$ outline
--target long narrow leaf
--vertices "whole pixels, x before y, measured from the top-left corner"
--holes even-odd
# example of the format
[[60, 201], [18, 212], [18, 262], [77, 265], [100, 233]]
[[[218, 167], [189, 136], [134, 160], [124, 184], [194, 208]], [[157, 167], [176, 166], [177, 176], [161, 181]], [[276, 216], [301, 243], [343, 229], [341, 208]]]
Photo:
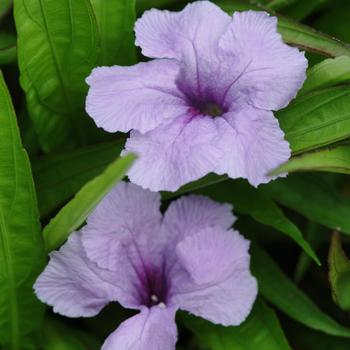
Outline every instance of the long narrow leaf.
[[320, 177], [309, 176], [309, 174], [292, 174], [286, 179], [279, 179], [261, 188], [263, 191], [277, 202], [301, 214], [310, 220], [321, 224], [331, 229], [341, 231], [350, 235], [350, 199], [338, 193], [336, 189], [325, 181]]
[[350, 174], [350, 145], [343, 145], [332, 148], [319, 150], [302, 154], [302, 155], [291, 158], [288, 162], [282, 165], [270, 173], [273, 175], [276, 175], [287, 172], [316, 171], [322, 171], [329, 172], [346, 174]]
[[252, 248], [252, 269], [253, 273], [258, 279], [260, 293], [269, 301], [293, 319], [313, 329], [321, 331], [327, 334], [337, 336], [350, 337], [350, 329], [340, 325], [335, 321], [319, 309], [308, 296], [298, 289], [288, 277], [282, 272], [278, 266], [269, 256], [264, 250], [255, 245]]
[[38, 212], [29, 160], [25, 151], [22, 147], [13, 106], [1, 73], [0, 74], [0, 199], [0, 348], [8, 350], [38, 350], [36, 340], [43, 316], [43, 306], [36, 298], [32, 290], [32, 286], [44, 263], [44, 252], [41, 238]]
[[344, 84], [350, 82], [350, 57], [346, 56], [340, 56], [333, 59], [327, 59], [309, 69], [307, 74], [307, 78], [302, 88], [299, 92], [298, 96], [320, 89], [330, 87], [334, 85]]
[[350, 115], [349, 111], [350, 105], [350, 85], [345, 86], [335, 87], [314, 92], [298, 98], [294, 101], [285, 109], [277, 113], [281, 128], [283, 129], [294, 153], [299, 153], [325, 146], [350, 137]]

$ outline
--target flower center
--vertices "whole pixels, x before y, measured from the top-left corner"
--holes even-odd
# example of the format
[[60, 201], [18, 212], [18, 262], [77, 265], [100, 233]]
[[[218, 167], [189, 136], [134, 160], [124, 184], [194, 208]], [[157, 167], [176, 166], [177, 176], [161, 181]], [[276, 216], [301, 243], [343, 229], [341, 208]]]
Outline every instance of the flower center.
[[223, 110], [218, 104], [214, 103], [207, 103], [201, 108], [201, 112], [205, 115], [210, 115], [208, 116], [216, 117], [221, 116], [224, 112]]
[[158, 306], [161, 308], [166, 308], [167, 300], [168, 297], [169, 287], [165, 272], [164, 272], [163, 268], [148, 267], [141, 276], [143, 276], [141, 279], [141, 286], [140, 295], [141, 297], [140, 304], [147, 306], [147, 307]]
[[161, 308], [166, 308], [166, 304], [162, 301], [160, 301], [157, 295], [153, 294], [150, 299], [151, 299], [151, 306], [156, 305], [157, 305]]

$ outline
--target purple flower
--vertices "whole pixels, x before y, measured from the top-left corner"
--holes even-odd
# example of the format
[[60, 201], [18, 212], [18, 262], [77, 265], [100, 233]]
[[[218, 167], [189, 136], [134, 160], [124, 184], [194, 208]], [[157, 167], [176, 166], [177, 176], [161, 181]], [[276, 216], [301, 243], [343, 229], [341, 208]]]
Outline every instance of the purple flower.
[[172, 202], [163, 217], [159, 210], [160, 196], [130, 183], [119, 183], [88, 218], [87, 224], [81, 231], [73, 233], [63, 247], [50, 255], [50, 262], [35, 284], [35, 291], [41, 300], [53, 306], [55, 312], [71, 317], [94, 316], [109, 302], [117, 301], [124, 307], [141, 311], [123, 323], [109, 336], [103, 346], [102, 350], [174, 350], [177, 337], [175, 318], [176, 309], [182, 309], [222, 325], [238, 325], [248, 316], [257, 294], [257, 284], [249, 269], [249, 242], [237, 232], [229, 229], [235, 220], [230, 205], [216, 203], [204, 197], [191, 195]]
[[284, 44], [277, 30], [277, 19], [264, 12], [237, 12], [231, 17], [209, 1], [200, 1], [188, 5], [180, 12], [153, 10], [147, 11], [135, 24], [136, 44], [140, 46], [144, 55], [155, 59], [146, 63], [140, 63], [130, 67], [102, 67], [94, 69], [87, 81], [90, 87], [86, 105], [87, 111], [99, 127], [111, 132], [132, 130], [124, 151], [139, 154], [139, 158], [128, 174], [132, 182], [155, 191], [162, 190], [174, 191], [184, 184], [197, 179], [211, 172], [226, 174], [231, 178], [246, 177], [253, 186], [272, 180], [266, 173], [290, 158], [291, 152], [273, 112], [286, 106], [295, 96], [304, 81], [307, 63], [303, 53]]

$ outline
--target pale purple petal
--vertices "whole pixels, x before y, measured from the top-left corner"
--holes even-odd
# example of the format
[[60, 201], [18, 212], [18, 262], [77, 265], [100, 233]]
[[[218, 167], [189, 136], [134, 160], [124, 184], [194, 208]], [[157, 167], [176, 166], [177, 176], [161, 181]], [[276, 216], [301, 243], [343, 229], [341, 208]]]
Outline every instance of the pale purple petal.
[[101, 127], [107, 131], [112, 132], [120, 131], [127, 132], [132, 129], [137, 130], [143, 133], [148, 131], [185, 113], [189, 109], [183, 95], [178, 89], [175, 82], [179, 69], [178, 63], [171, 60], [154, 60], [149, 62], [137, 64], [131, 67], [121, 67], [119, 66], [95, 68], [86, 80], [90, 87], [86, 102], [86, 108], [87, 112], [94, 120], [97, 126]]
[[162, 217], [160, 210], [160, 194], [143, 189], [132, 183], [120, 182], [107, 194], [90, 215], [87, 220], [88, 227], [102, 231], [111, 232], [130, 231], [137, 230], [146, 226], [153, 227], [159, 224]]
[[248, 11], [245, 12], [235, 12], [229, 28], [220, 40], [220, 46], [228, 60], [231, 55], [232, 67], [240, 67], [241, 75], [235, 80], [226, 96], [226, 101], [234, 103], [236, 99], [244, 97], [254, 106], [262, 109], [277, 110], [284, 107], [294, 98], [301, 87], [306, 77], [307, 59], [297, 48], [293, 48], [285, 44], [277, 30], [277, 19], [264, 12]]
[[136, 44], [142, 48], [142, 53], [146, 56], [154, 58], [172, 58], [181, 59], [185, 50], [191, 47], [195, 47], [203, 53], [209, 50], [215, 50], [217, 46], [219, 38], [223, 34], [231, 19], [228, 15], [217, 6], [208, 1], [199, 1], [188, 5], [180, 12], [172, 12], [153, 9], [144, 13], [142, 17], [135, 24]]
[[141, 188], [131, 183], [121, 182], [106, 196], [87, 220], [87, 224], [83, 229], [82, 242], [88, 257], [99, 266], [107, 269], [113, 273], [116, 279], [136, 296], [138, 305], [149, 305], [153, 302], [150, 297], [154, 294], [162, 298], [166, 298], [166, 292], [163, 286], [164, 272], [164, 247], [166, 243], [166, 237], [161, 231], [160, 195]]
[[222, 142], [226, 142], [227, 152], [216, 170], [218, 174], [227, 174], [232, 178], [242, 177], [246, 178], [253, 186], [257, 186], [262, 183], [266, 183], [274, 178], [267, 174], [275, 168], [285, 162], [290, 158], [291, 152], [288, 142], [284, 139], [284, 133], [280, 128], [277, 120], [271, 111], [260, 110], [250, 106], [245, 106], [241, 109], [238, 109], [224, 115], [223, 117], [227, 122], [228, 127], [227, 132], [222, 138]]
[[220, 229], [216, 227], [211, 228], [206, 228], [195, 234], [187, 237], [177, 245], [176, 250], [177, 256], [182, 265], [184, 266], [193, 279], [195, 283], [199, 285], [219, 282], [228, 279], [232, 273], [236, 262], [240, 259], [248, 257], [249, 241], [243, 239], [238, 233], [231, 230]]
[[231, 227], [236, 219], [232, 212], [232, 206], [229, 204], [224, 204], [218, 203], [206, 197], [197, 195], [188, 195], [176, 200], [171, 203], [164, 216], [163, 227], [172, 234], [170, 235], [178, 240], [179, 240], [186, 236], [194, 234], [204, 229], [214, 227], [218, 227], [224, 229]]
[[100, 269], [87, 258], [84, 250], [81, 244], [81, 233], [73, 233], [59, 251], [50, 254], [50, 262], [37, 280], [34, 286], [35, 291], [39, 299], [53, 307], [54, 311], [63, 315], [71, 317], [90, 317], [96, 315], [109, 301], [116, 300], [129, 307], [137, 306], [137, 301], [132, 290], [129, 290], [127, 285], [120, 284], [117, 277], [107, 271]]
[[221, 229], [211, 229], [188, 237], [178, 245], [177, 250], [180, 265], [187, 271], [188, 275], [181, 274], [179, 269], [173, 279], [177, 284], [177, 290], [173, 291], [172, 299], [179, 304], [180, 308], [202, 317], [214, 323], [218, 323], [226, 326], [241, 324], [249, 314], [256, 298], [257, 292], [257, 281], [251, 274], [249, 269], [250, 257], [248, 251], [249, 243], [235, 231], [225, 231]]
[[219, 118], [213, 119], [209, 117], [201, 116], [192, 117], [190, 116], [184, 116], [177, 119], [170, 124], [161, 126], [145, 134], [142, 134], [136, 131], [132, 132], [126, 144], [125, 148], [126, 152], [136, 153], [139, 157], [129, 172], [128, 175], [131, 181], [145, 188], [148, 188], [153, 191], [166, 190], [175, 191], [182, 185], [200, 178], [215, 169], [219, 160], [224, 154], [223, 150], [220, 148], [221, 130], [224, 121]]
[[140, 314], [136, 315], [122, 323], [117, 330], [110, 335], [102, 346], [102, 350], [175, 350], [175, 346], [177, 339], [177, 330], [175, 322], [175, 310], [168, 308], [162, 308], [158, 306], [155, 306], [149, 309], [143, 308]]

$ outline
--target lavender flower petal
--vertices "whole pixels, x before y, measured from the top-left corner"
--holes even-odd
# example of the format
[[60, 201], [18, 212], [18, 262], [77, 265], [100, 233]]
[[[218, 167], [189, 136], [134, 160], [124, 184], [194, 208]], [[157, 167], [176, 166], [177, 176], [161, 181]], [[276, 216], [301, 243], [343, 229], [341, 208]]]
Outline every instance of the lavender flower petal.
[[257, 284], [255, 278], [250, 274], [249, 267], [250, 257], [248, 251], [250, 242], [246, 240], [235, 231], [228, 231], [212, 228], [188, 237], [177, 245], [177, 254], [179, 258], [179, 262], [189, 274], [190, 278], [186, 279], [185, 276], [177, 280], [178, 288], [173, 297], [180, 304], [180, 308], [207, 319], [214, 323], [226, 325], [237, 325], [243, 322], [249, 314], [257, 294]]
[[95, 68], [86, 80], [90, 87], [86, 102], [86, 108], [87, 112], [94, 120], [97, 125], [110, 132], [114, 132], [118, 131], [127, 132], [132, 129], [137, 130], [143, 133], [152, 129], [185, 113], [188, 108], [184, 96], [178, 89], [175, 82], [179, 69], [179, 65], [175, 61], [167, 60], [156, 60], [146, 63], [140, 63], [131, 67], [119, 67], [119, 66]]
[[224, 155], [224, 151], [220, 146], [221, 131], [222, 120], [215, 120], [209, 117], [202, 117], [186, 115], [178, 118], [169, 124], [161, 126], [145, 134], [133, 131], [125, 146], [126, 151], [138, 154], [139, 158], [132, 167], [128, 174], [131, 181], [151, 190], [156, 191], [161, 188], [173, 191], [177, 190], [183, 184], [194, 180], [205, 175], [213, 169], [218, 162]]
[[223, 115], [228, 127], [225, 134], [222, 135], [222, 142], [226, 142], [228, 150], [225, 156], [221, 161], [215, 171], [216, 173], [223, 174], [227, 173], [232, 178], [242, 177], [247, 178], [250, 183], [254, 186], [271, 181], [274, 178], [267, 175], [270, 170], [287, 161], [291, 155], [291, 151], [288, 143], [284, 138], [284, 133], [280, 128], [277, 120], [271, 111], [264, 111], [247, 105], [224, 115]]
[[308, 63], [304, 55], [297, 48], [293, 48], [285, 44], [277, 30], [277, 19], [264, 12], [247, 11], [245, 12], [235, 12], [232, 20], [227, 31], [220, 39], [220, 47], [231, 60], [233, 65], [240, 68], [241, 74], [238, 80], [234, 83], [226, 96], [226, 100], [236, 100], [244, 95], [254, 107], [269, 110], [278, 110], [286, 106], [296, 96], [297, 92], [302, 86], [306, 76], [306, 71]]
[[175, 311], [172, 309], [155, 306], [150, 309], [144, 308], [142, 309], [141, 313], [127, 320], [120, 325], [118, 329], [109, 336], [103, 345], [101, 350], [153, 350], [157, 349], [168, 350], [174, 350], [177, 339], [177, 330], [175, 322]]
[[59, 251], [50, 254], [50, 261], [44, 271], [39, 277], [34, 285], [34, 289], [39, 299], [44, 302], [54, 307], [54, 311], [63, 315], [71, 317], [90, 317], [96, 315], [110, 301], [117, 300], [124, 305], [132, 308], [137, 305], [137, 301], [134, 297], [132, 290], [128, 290], [126, 286], [122, 284], [115, 278], [116, 276], [107, 271], [101, 269], [88, 259], [81, 244], [81, 233], [73, 233]]
[[230, 17], [217, 6], [209, 1], [199, 1], [188, 5], [180, 12], [172, 12], [153, 9], [144, 13], [142, 17], [135, 23], [136, 44], [141, 47], [143, 54], [148, 57], [155, 58], [174, 58], [181, 60], [184, 51], [189, 46], [198, 48], [203, 53], [206, 51], [216, 49], [220, 37], [224, 32], [230, 22]]

